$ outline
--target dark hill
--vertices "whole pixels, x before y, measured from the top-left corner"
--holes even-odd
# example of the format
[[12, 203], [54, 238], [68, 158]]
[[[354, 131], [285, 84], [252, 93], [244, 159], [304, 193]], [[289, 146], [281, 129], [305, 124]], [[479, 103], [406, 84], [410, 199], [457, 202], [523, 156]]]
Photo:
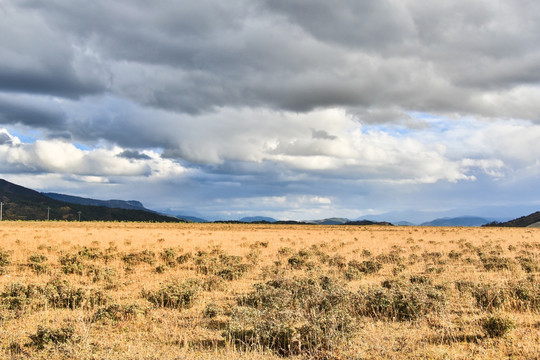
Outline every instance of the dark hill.
[[261, 216], [253, 216], [251, 217], [244, 217], [239, 220], [241, 222], [250, 223], [259, 222], [263, 222], [272, 223], [277, 221], [274, 218]]
[[355, 225], [368, 226], [373, 225], [388, 226], [392, 226], [394, 225], [388, 222], [376, 222], [368, 220], [355, 220], [357, 221], [352, 221], [344, 223], [343, 225]]
[[103, 206], [111, 208], [130, 209], [135, 210], [152, 211], [145, 208], [141, 202], [133, 200], [128, 201], [120, 200], [100, 200], [69, 195], [54, 193], [41, 193], [44, 195], [53, 199], [73, 204], [85, 205], [96, 206]]
[[81, 212], [80, 217], [81, 221], [136, 221], [159, 222], [178, 222], [179, 220], [174, 218], [157, 214], [153, 212], [138, 210], [111, 208], [103, 206], [94, 206], [69, 203], [53, 199], [33, 190], [0, 179], [0, 200], [4, 203], [3, 208], [3, 220], [47, 220], [47, 208], [49, 208], [49, 220], [60, 220], [73, 221], [79, 219], [79, 211]]
[[471, 216], [461, 216], [463, 217], [447, 218], [449, 217], [444, 218], [440, 218], [433, 220], [429, 222], [422, 223], [421, 226], [464, 226], [471, 227], [480, 226], [488, 223], [489, 221], [484, 218]]
[[484, 225], [484, 226], [488, 226], [511, 227], [526, 227], [534, 224], [538, 222], [540, 222], [540, 211], [516, 219], [501, 223], [495, 222]]

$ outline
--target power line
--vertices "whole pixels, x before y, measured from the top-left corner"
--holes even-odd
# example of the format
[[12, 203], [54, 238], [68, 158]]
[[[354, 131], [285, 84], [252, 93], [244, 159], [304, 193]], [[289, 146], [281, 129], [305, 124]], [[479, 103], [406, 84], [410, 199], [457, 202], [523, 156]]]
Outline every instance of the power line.
[[2, 202], [0, 202], [0, 221], [2, 221], [3, 205], [5, 204]]

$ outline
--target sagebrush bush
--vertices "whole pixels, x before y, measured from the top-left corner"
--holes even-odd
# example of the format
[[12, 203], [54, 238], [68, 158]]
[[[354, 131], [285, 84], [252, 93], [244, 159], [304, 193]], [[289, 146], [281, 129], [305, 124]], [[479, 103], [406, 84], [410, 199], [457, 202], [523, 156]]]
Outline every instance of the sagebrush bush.
[[512, 320], [501, 315], [492, 315], [486, 317], [481, 320], [481, 325], [487, 336], [492, 338], [497, 337], [501, 337], [507, 334], [511, 329], [515, 328], [515, 324]]
[[2, 249], [0, 249], [0, 268], [4, 268], [11, 264], [10, 257], [10, 253]]
[[352, 334], [354, 327], [350, 298], [350, 292], [336, 280], [326, 277], [318, 278], [297, 278], [275, 279], [262, 284], [255, 285], [252, 292], [238, 299], [238, 306], [233, 309], [229, 326], [225, 334], [232, 341], [249, 346], [266, 348], [274, 351], [282, 355], [308, 354], [315, 355], [335, 348]]
[[348, 268], [353, 268], [364, 274], [373, 274], [378, 272], [382, 269], [382, 265], [379, 261], [368, 260], [360, 262], [355, 260], [351, 260], [348, 264]]
[[66, 280], [55, 278], [48, 282], [42, 290], [43, 295], [46, 301], [46, 305], [52, 307], [74, 309], [82, 307], [86, 309], [90, 309], [104, 305], [111, 300], [104, 292], [96, 289], [86, 289], [74, 286]]
[[39, 325], [36, 333], [29, 336], [31, 341], [30, 345], [42, 350], [46, 346], [51, 344], [56, 345], [64, 344], [68, 342], [73, 340], [74, 330], [73, 326], [66, 326], [59, 329], [55, 329]]
[[502, 257], [498, 255], [481, 255], [480, 258], [482, 264], [485, 270], [490, 271], [512, 270], [515, 266], [515, 262], [510, 258]]
[[447, 302], [447, 297], [445, 291], [439, 287], [433, 286], [428, 282], [407, 284], [403, 282], [394, 280], [387, 281], [383, 282], [381, 287], [372, 287], [367, 290], [358, 292], [357, 306], [357, 310], [360, 314], [374, 318], [401, 321], [415, 320], [424, 317], [429, 313], [443, 311]]
[[203, 316], [206, 318], [214, 318], [222, 313], [222, 309], [215, 303], [212, 302], [212, 303], [207, 304], [204, 310], [203, 311]]
[[528, 273], [540, 272], [540, 260], [537, 256], [531, 255], [527, 255], [529, 256], [521, 256], [517, 258], [518, 261], [523, 270]]
[[160, 252], [160, 256], [161, 260], [165, 263], [166, 266], [170, 267], [174, 267], [177, 263], [176, 258], [177, 260], [177, 251], [173, 248], [165, 248]]
[[79, 250], [77, 254], [80, 258], [90, 260], [94, 260], [103, 258], [104, 254], [103, 253], [99, 248], [94, 248], [96, 247], [89, 248], [85, 246], [83, 246], [81, 250]]
[[184, 264], [191, 260], [193, 257], [192, 253], [189, 252], [184, 254], [179, 255], [176, 259], [176, 262], [179, 264]]
[[199, 252], [195, 259], [196, 268], [198, 272], [204, 275], [214, 275], [230, 281], [239, 279], [247, 273], [251, 267], [249, 264], [242, 262], [242, 257], [232, 255], [228, 255], [221, 252], [218, 254], [212, 254], [205, 252]]
[[122, 260], [128, 265], [139, 265], [137, 264], [145, 263], [150, 265], [154, 265], [156, 262], [156, 254], [152, 251], [148, 250], [144, 250], [139, 252], [133, 253], [129, 253], [122, 256]]
[[106, 320], [114, 322], [131, 320], [141, 314], [142, 310], [138, 304], [121, 305], [116, 303], [114, 303], [104, 307], [98, 308], [91, 319], [94, 321]]
[[61, 264], [61, 269], [64, 274], [72, 274], [83, 275], [83, 273], [86, 268], [86, 266], [82, 260], [82, 258], [77, 254], [65, 254], [59, 258], [60, 266]]
[[155, 291], [149, 291], [143, 290], [141, 296], [156, 306], [178, 309], [190, 308], [198, 297], [201, 289], [201, 285], [199, 281], [194, 279], [190, 279], [183, 282], [174, 282], [166, 285]]
[[41, 274], [48, 273], [50, 270], [49, 266], [45, 262], [48, 260], [46, 256], [41, 254], [32, 254], [28, 259], [28, 267], [33, 270], [35, 274]]
[[11, 283], [13, 284], [6, 285], [0, 294], [0, 299], [2, 306], [9, 310], [23, 310], [31, 306], [40, 293], [40, 289], [36, 286], [31, 284], [27, 285], [19, 283]]

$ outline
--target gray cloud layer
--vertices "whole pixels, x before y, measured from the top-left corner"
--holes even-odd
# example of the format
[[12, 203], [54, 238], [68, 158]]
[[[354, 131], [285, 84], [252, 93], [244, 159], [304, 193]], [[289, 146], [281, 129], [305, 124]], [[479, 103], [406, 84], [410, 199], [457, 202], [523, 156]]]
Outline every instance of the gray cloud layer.
[[[262, 198], [270, 210], [309, 206], [349, 208], [339, 187], [364, 196], [380, 193], [378, 187], [365, 182], [382, 181], [399, 189], [410, 189], [411, 184], [476, 183], [480, 186], [512, 177], [528, 183], [538, 178], [539, 154], [534, 149], [540, 140], [540, 20], [540, 3], [534, 1], [396, 0], [337, 1], [307, 0], [156, 1], [134, 1], [0, 0], [0, 128], [0, 152], [11, 156], [1, 164], [3, 172], [70, 173], [88, 177], [94, 173], [111, 181], [128, 183], [127, 177], [152, 177], [163, 184], [182, 182], [201, 198], [213, 199], [214, 194], [230, 193], [240, 208], [254, 197]], [[51, 162], [51, 154], [40, 156], [39, 150], [63, 149], [78, 161]], [[15, 141], [16, 134], [30, 134], [42, 141], [35, 144]], [[112, 171], [116, 163], [123, 171]]]

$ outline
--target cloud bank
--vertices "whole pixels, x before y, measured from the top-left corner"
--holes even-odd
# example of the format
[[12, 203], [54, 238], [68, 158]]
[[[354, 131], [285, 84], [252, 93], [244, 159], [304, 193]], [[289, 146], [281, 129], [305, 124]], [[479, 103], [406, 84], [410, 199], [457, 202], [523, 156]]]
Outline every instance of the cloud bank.
[[216, 217], [259, 214], [300, 219], [318, 215], [358, 216], [370, 209], [443, 208], [518, 203], [538, 203], [540, 199], [527, 192], [540, 178], [540, 45], [539, 4], [533, 1], [440, 1], [431, 5], [419, 0], [318, 1], [245, 0], [184, 2], [158, 1], [150, 5], [143, 1], [0, 1], [0, 171], [5, 178], [43, 189], [106, 197], [112, 193], [142, 200], [148, 207], [199, 212]]

